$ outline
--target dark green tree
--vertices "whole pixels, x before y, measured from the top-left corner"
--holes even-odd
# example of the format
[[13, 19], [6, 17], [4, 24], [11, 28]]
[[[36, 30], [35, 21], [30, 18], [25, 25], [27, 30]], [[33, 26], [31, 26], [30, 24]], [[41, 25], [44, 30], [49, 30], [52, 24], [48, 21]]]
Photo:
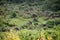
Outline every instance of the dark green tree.
[[43, 4], [45, 9], [49, 10], [56, 11], [60, 10], [60, 0], [45, 0], [44, 4]]

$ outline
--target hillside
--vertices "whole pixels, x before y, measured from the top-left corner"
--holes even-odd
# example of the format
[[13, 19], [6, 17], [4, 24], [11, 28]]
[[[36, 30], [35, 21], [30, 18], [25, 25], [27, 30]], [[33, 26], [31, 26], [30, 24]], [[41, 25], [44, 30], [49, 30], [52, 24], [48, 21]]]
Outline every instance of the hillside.
[[0, 40], [60, 40], [60, 0], [50, 0], [52, 1], [48, 0], [0, 0]]

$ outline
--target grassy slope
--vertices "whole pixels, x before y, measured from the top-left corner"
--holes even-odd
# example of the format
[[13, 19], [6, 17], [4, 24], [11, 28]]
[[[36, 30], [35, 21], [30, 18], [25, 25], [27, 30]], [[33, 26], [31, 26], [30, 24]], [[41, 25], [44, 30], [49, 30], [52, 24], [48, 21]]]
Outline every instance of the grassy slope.
[[[30, 21], [33, 21], [33, 18], [26, 19], [20, 18], [14, 18], [10, 19], [9, 23], [12, 24], [14, 24], [18, 26], [22, 26]], [[46, 22], [43, 17], [39, 18], [38, 17], [38, 21], [40, 22], [38, 22], [39, 24], [46, 23]]]
[[[29, 39], [29, 38], [33, 37], [34, 39], [35, 40], [35, 37], [37, 37], [38, 36], [38, 39], [40, 35], [39, 34], [40, 34], [40, 31], [37, 30], [27, 30], [27, 29], [21, 30], [20, 35], [21, 35], [21, 38], [22, 40], [26, 40], [27, 37], [26, 37], [30, 33], [32, 34], [32, 36], [28, 36], [28, 39], [31, 40], [31, 39]], [[10, 24], [14, 24], [20, 27], [21, 26], [25, 25], [28, 21], [32, 21], [33, 20], [31, 17], [30, 19], [25, 19], [21, 17], [20, 18], [12, 18], [12, 19], [11, 18], [9, 22]], [[12, 9], [13, 13], [14, 11], [19, 11], [19, 13], [23, 13], [26, 12], [27, 13], [26, 11], [24, 11], [26, 9], [29, 10], [30, 7], [26, 5], [22, 6], [21, 7], [19, 6], [20, 7], [20, 10], [18, 9], [18, 5], [10, 5], [10, 6], [8, 6], [9, 9], [12, 8], [10, 7], [11, 6], [14, 7], [14, 9]], [[41, 18], [38, 18], [38, 21], [39, 21], [38, 23], [40, 24], [42, 24], [42, 23], [46, 23], [46, 22], [42, 16]], [[37, 6], [32, 7], [34, 11], [32, 12], [35, 13], [36, 10], [38, 12], [37, 10], [38, 9], [39, 10], [39, 8]], [[53, 31], [53, 32], [57, 32], [54, 29], [52, 30], [52, 29], [48, 29], [48, 33], [50, 30], [51, 32]], [[47, 30], [43, 30], [46, 31], [47, 34]], [[36, 7], [37, 9], [34, 8]], [[24, 36], [22, 37], [22, 36]], [[15, 6], [15, 7], [14, 7]], [[59, 32], [58, 32], [59, 33]], [[24, 38], [23, 38], [24, 37]]]
[[12, 18], [14, 19], [10, 19], [9, 23], [12, 24], [14, 24], [18, 26], [22, 26], [27, 23], [27, 22], [33, 20], [31, 19], [24, 19], [18, 18], [20, 19], [16, 18]]

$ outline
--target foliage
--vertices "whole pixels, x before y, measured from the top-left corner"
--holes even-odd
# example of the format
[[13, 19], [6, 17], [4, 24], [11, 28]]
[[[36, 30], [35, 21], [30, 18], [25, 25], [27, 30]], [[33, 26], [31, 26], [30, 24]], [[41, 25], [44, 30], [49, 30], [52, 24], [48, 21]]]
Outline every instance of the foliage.
[[49, 9], [55, 11], [56, 11], [60, 10], [60, 4], [59, 6], [60, 2], [59, 3], [60, 0], [45, 0], [45, 4], [44, 7], [49, 10]]
[[39, 38], [40, 32], [39, 30], [30, 30], [24, 29], [23, 31], [22, 29], [19, 35], [21, 36], [21, 38], [20, 36], [21, 40], [37, 40], [38, 36]]
[[12, 30], [9, 32], [4, 32], [6, 33], [1, 32], [0, 35], [0, 40], [20, 40], [20, 38], [18, 34], [16, 32], [15, 34]]
[[47, 21], [46, 25], [50, 28], [54, 28], [52, 27], [60, 24], [60, 19], [58, 18], [56, 19], [55, 19]]
[[[60, 10], [59, 12], [60, 8], [60, 0], [0, 0], [0, 40], [60, 40]], [[37, 15], [32, 15], [35, 14]], [[59, 16], [54, 16], [57, 15]], [[31, 17], [34, 16], [33, 18]], [[9, 30], [12, 29], [14, 30]], [[53, 12], [54, 11], [56, 12]], [[17, 26], [14, 26], [15, 25]]]
[[17, 14], [16, 16], [16, 13], [13, 13], [12, 16], [12, 18], [16, 18]]

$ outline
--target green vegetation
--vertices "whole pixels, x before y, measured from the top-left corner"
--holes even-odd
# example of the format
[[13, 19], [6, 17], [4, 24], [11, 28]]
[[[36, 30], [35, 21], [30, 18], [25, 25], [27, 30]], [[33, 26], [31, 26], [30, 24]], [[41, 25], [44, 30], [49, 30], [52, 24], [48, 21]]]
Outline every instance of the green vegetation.
[[0, 0], [0, 40], [60, 40], [60, 0]]

